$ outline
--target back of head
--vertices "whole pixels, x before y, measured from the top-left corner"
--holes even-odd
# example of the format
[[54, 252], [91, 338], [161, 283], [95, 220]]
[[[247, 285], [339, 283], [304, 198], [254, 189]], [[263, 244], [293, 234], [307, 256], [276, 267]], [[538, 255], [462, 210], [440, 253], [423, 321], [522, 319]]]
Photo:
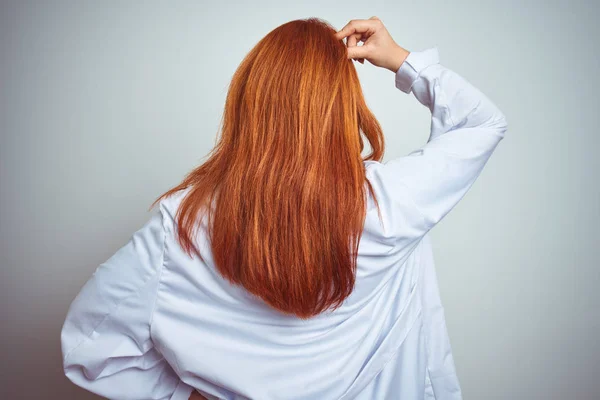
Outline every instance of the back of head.
[[[245, 57], [234, 74], [228, 91], [219, 140], [206, 161], [187, 175], [182, 182], [159, 197], [156, 201], [182, 189], [190, 189], [182, 201], [177, 213], [178, 239], [190, 256], [192, 251], [203, 258], [194, 245], [194, 237], [200, 213], [205, 210], [207, 214], [212, 256], [216, 267], [224, 278], [243, 287], [279, 311], [306, 319], [332, 307], [338, 308], [354, 288], [357, 251], [366, 213], [366, 183], [374, 198], [372, 187], [366, 178], [363, 160], [381, 160], [384, 150], [384, 138], [379, 124], [366, 105], [356, 71], [343, 42], [335, 38], [336, 29], [321, 19], [309, 18], [287, 22], [268, 33]], [[364, 137], [369, 141], [372, 152], [363, 159]]]

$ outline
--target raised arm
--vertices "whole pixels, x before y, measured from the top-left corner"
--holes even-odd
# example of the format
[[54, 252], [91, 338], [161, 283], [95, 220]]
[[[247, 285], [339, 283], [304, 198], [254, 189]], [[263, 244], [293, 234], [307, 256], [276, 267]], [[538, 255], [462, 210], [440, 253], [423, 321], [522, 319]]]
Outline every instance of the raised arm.
[[431, 111], [430, 135], [426, 144], [406, 155], [375, 166], [373, 173], [387, 199], [402, 210], [412, 210], [420, 216], [421, 220], [407, 220], [402, 212], [395, 213], [391, 228], [399, 238], [412, 239], [421, 237], [444, 218], [469, 190], [479, 175], [498, 144], [503, 138], [507, 129], [506, 117], [489, 98], [458, 74], [440, 64], [437, 46], [423, 51], [410, 52], [395, 74], [395, 86], [405, 93], [412, 93], [418, 101]]
[[[505, 116], [491, 100], [460, 75], [440, 64], [438, 48], [434, 47], [422, 51], [410, 52], [397, 44], [377, 16], [366, 20], [352, 20], [336, 34], [337, 39], [347, 38], [348, 57], [359, 61], [365, 59], [374, 65], [393, 71], [397, 88], [407, 94], [412, 93], [416, 99], [431, 111], [430, 135], [427, 143], [405, 156], [396, 158], [385, 163], [370, 162], [369, 178], [379, 194], [379, 201], [387, 222], [386, 235], [396, 240], [407, 248], [443, 219], [462, 198], [471, 187], [507, 130], [507, 122]], [[359, 41], [365, 42], [361, 47], [357, 45]]]

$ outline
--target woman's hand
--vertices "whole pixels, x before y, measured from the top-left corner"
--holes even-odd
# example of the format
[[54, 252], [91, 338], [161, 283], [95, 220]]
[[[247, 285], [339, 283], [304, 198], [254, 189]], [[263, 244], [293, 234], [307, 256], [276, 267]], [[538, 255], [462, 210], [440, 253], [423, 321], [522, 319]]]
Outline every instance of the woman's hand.
[[[348, 58], [355, 59], [363, 64], [365, 58], [374, 65], [390, 70], [395, 73], [400, 67], [410, 52], [397, 44], [393, 39], [379, 18], [374, 16], [366, 20], [355, 19], [351, 21], [339, 31], [335, 35], [337, 39], [342, 39], [348, 37], [346, 43], [348, 51]], [[360, 46], [356, 44], [361, 41], [365, 43]]]
[[193, 390], [188, 400], [207, 400], [205, 397], [195, 390]]

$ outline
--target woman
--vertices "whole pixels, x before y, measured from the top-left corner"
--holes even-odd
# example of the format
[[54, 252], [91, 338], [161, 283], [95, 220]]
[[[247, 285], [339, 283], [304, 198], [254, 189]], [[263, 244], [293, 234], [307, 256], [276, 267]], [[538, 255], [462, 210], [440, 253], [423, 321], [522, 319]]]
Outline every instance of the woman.
[[[440, 64], [437, 47], [412, 53], [397, 44], [377, 17], [350, 21], [340, 32], [316, 18], [288, 22], [269, 33], [247, 55], [233, 77], [226, 102], [220, 140], [207, 161], [155, 201], [159, 208], [123, 247], [98, 268], [71, 305], [61, 335], [65, 375], [77, 385], [109, 398], [122, 399], [418, 399], [461, 399], [461, 395], [439, 297], [428, 232], [458, 203], [471, 187], [507, 129], [505, 116], [488, 98], [459, 75]], [[412, 95], [432, 112], [429, 141], [409, 154], [383, 163], [384, 139], [379, 123], [367, 107], [352, 60], [365, 61], [393, 72], [397, 89]], [[364, 139], [372, 151], [363, 159]]]

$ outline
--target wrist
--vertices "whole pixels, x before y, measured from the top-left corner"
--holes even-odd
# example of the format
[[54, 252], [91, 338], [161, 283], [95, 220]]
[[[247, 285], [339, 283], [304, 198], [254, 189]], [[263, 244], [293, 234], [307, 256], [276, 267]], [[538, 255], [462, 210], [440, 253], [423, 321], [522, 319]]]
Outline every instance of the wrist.
[[397, 72], [404, 62], [410, 53], [411, 52], [405, 49], [400, 46], [397, 46], [393, 53], [392, 61], [388, 69], [395, 73]]

